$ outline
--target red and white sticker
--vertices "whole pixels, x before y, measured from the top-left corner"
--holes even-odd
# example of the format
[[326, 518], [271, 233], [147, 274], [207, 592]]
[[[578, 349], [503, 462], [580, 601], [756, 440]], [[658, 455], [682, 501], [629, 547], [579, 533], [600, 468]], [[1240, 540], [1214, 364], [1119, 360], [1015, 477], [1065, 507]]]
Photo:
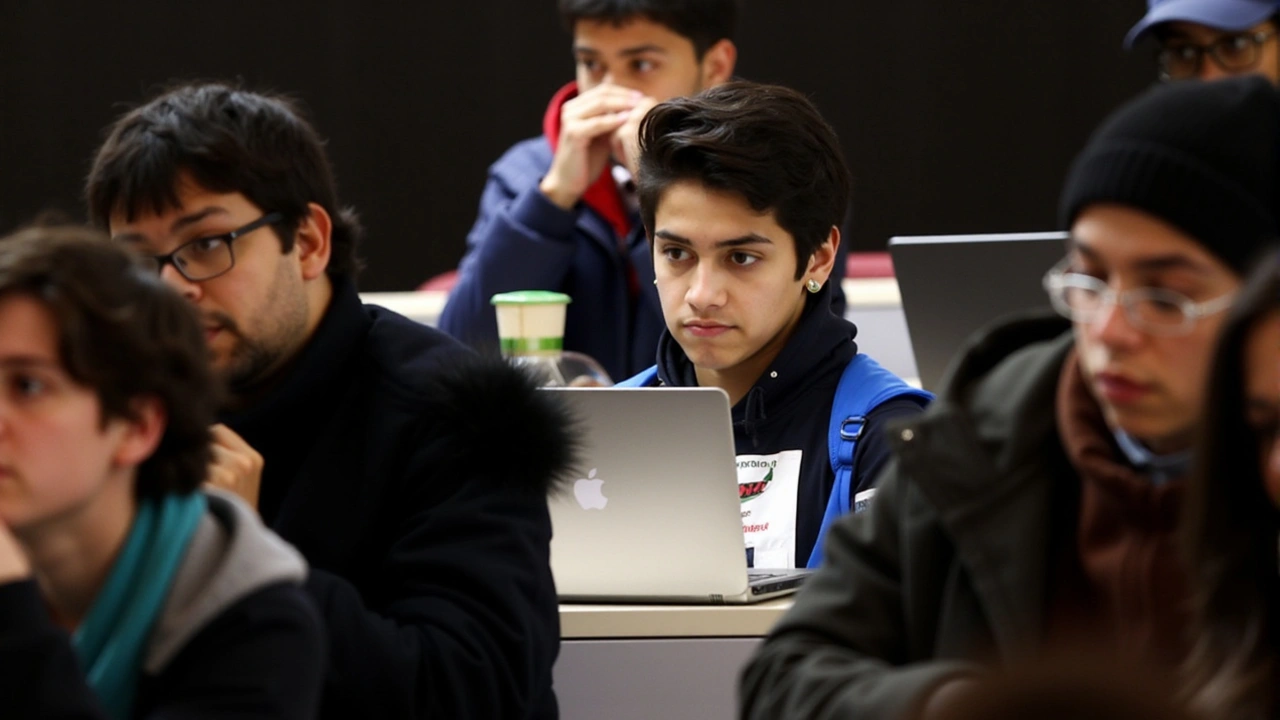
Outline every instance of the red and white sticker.
[[795, 525], [799, 475], [803, 451], [789, 450], [771, 455], [737, 455], [740, 503], [748, 561], [751, 567], [766, 569], [789, 569], [795, 567]]

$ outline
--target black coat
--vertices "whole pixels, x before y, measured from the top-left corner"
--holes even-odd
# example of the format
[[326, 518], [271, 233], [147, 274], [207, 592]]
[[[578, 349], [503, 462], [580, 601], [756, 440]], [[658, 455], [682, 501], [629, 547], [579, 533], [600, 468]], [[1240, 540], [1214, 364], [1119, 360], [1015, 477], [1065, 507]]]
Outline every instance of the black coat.
[[558, 602], [549, 566], [550, 521], [545, 498], [553, 479], [569, 463], [568, 420], [562, 409], [520, 373], [499, 360], [483, 360], [443, 334], [379, 307], [361, 305], [353, 288], [340, 281], [320, 326], [282, 384], [251, 408], [223, 420], [265, 457], [260, 509], [267, 524], [301, 551], [313, 568], [307, 585], [328, 625], [331, 659], [320, 716], [328, 718], [516, 718], [556, 716], [551, 672], [559, 646]]

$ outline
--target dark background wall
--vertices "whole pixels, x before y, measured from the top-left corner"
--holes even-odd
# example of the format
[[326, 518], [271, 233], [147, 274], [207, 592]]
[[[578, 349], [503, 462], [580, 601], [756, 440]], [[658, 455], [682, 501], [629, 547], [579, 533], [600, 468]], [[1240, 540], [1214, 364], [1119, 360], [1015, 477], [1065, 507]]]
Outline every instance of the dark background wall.
[[[85, 0], [0, 0], [0, 232], [50, 208], [81, 217], [80, 184], [103, 128], [119, 113], [171, 79], [240, 77], [252, 86], [288, 91], [302, 98], [329, 142], [344, 200], [358, 207], [369, 230], [362, 290], [403, 290], [457, 264], [488, 166], [513, 141], [536, 134], [547, 98], [572, 75], [568, 35], [560, 28], [552, 0], [391, 3], [338, 0], [89, 2]], [[791, 85], [809, 94], [839, 132], [856, 179], [854, 249], [880, 249], [891, 235], [1053, 229], [1058, 186], [1069, 161], [1098, 119], [1153, 78], [1150, 53], [1122, 53], [1119, 40], [1144, 9], [1143, 0], [898, 0], [745, 0], [741, 18], [739, 76]]]

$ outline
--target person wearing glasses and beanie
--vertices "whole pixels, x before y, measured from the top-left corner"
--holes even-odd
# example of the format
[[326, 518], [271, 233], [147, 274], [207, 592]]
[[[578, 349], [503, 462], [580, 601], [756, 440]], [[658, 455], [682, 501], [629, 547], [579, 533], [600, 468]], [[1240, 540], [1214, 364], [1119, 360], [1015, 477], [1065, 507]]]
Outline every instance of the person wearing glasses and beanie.
[[1129, 49], [1148, 37], [1159, 45], [1156, 55], [1159, 77], [1164, 81], [1191, 79], [1210, 80], [1245, 74], [1260, 74], [1274, 83], [1280, 83], [1280, 26], [1276, 23], [1280, 12], [1280, 0], [1148, 0], [1148, 12], [1127, 34], [1124, 44]]
[[93, 222], [150, 259], [153, 271], [198, 309], [215, 371], [229, 387], [214, 430], [210, 484], [242, 496], [270, 528], [299, 549], [311, 567], [305, 586], [326, 620], [329, 659], [319, 716], [326, 718], [554, 718], [557, 714], [551, 671], [559, 648], [558, 603], [549, 564], [551, 526], [545, 497], [572, 457], [570, 418], [564, 408], [524, 373], [498, 359], [483, 359], [439, 331], [359, 300], [355, 285], [359, 224], [353, 212], [339, 203], [323, 140], [292, 100], [218, 83], [181, 85], [130, 111], [113, 124], [91, 167], [86, 193]]
[[1094, 133], [1070, 170], [1060, 202], [1061, 222], [1071, 231], [1065, 258], [1044, 279], [1059, 316], [1014, 318], [979, 333], [966, 344], [932, 407], [893, 434], [894, 454], [869, 510], [837, 521], [828, 535], [824, 563], [744, 669], [739, 688], [745, 717], [896, 717], [946, 706], [990, 667], [1015, 665], [1045, 652], [1084, 645], [1136, 663], [1173, 668], [1185, 657], [1188, 587], [1177, 553], [1176, 521], [1210, 360], [1225, 311], [1253, 259], [1276, 241], [1280, 95], [1261, 77], [1160, 85], [1119, 109]]

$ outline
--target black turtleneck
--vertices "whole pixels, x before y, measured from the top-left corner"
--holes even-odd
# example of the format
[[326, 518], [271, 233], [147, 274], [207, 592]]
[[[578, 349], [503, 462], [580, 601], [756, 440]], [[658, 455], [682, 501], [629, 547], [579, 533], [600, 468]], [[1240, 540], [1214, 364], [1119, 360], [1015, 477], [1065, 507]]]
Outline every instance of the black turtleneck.
[[[834, 394], [844, 369], [857, 353], [855, 325], [830, 311], [829, 282], [819, 293], [809, 296], [799, 323], [776, 358], [732, 410], [736, 454], [768, 455], [790, 450], [803, 451], [796, 509], [795, 563], [803, 568], [812, 550], [834, 482], [827, 439]], [[884, 403], [871, 412], [855, 451], [853, 485], [855, 494], [873, 486], [883, 466], [891, 455], [884, 429], [887, 422], [921, 413], [921, 406], [914, 400], [899, 398]], [[694, 367], [671, 334], [665, 330], [659, 341], [657, 364], [659, 380], [667, 386], [698, 387]]]
[[358, 353], [373, 322], [350, 283], [337, 281], [330, 305], [313, 335], [295, 360], [288, 364], [285, 377], [278, 379], [258, 401], [241, 409], [223, 412], [220, 418], [269, 461], [264, 464], [258, 511], [268, 525], [275, 525], [283, 502], [318, 436], [343, 404], [336, 402], [335, 394], [348, 389], [356, 381]]

